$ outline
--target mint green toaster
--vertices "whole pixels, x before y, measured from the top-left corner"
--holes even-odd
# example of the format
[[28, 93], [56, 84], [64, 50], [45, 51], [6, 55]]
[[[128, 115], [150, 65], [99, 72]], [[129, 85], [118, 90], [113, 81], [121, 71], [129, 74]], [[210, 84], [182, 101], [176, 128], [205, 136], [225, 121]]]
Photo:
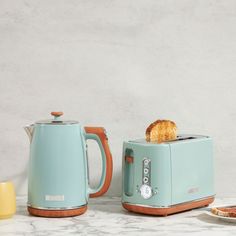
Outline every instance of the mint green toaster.
[[195, 208], [206, 206], [213, 202], [215, 193], [214, 188], [213, 148], [212, 138], [201, 135], [179, 135], [176, 140], [165, 142], [160, 144], [149, 142], [143, 139], [124, 142], [123, 146], [122, 175], [122, 205], [127, 210], [139, 213], [154, 215], [167, 215]]

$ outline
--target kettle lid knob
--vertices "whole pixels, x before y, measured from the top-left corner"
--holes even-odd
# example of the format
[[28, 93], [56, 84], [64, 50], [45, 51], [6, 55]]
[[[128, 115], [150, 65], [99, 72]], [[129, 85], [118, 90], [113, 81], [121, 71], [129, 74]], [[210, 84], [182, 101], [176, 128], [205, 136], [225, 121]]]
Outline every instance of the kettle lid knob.
[[63, 112], [51, 112], [51, 115], [55, 117], [59, 117], [63, 115]]

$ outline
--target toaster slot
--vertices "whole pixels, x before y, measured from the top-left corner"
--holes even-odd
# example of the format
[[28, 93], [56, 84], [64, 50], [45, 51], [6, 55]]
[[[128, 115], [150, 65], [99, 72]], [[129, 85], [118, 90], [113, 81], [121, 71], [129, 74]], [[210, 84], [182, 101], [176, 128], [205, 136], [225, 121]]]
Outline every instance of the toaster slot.
[[126, 149], [124, 159], [125, 164], [124, 169], [124, 191], [127, 196], [131, 196], [133, 195], [134, 177], [134, 162], [133, 151], [130, 149]]
[[168, 143], [172, 142], [170, 143], [174, 142], [187, 140], [196, 139], [197, 137], [190, 136], [188, 137], [177, 136], [177, 139], [173, 140], [167, 141]]

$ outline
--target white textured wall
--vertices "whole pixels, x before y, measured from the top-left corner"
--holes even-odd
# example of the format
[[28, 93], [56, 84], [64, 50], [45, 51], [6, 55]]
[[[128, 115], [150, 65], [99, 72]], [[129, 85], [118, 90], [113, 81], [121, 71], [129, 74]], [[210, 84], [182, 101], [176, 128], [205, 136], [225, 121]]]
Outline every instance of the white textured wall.
[[[26, 171], [29, 144], [28, 139], [22, 128], [24, 125], [40, 119], [48, 118], [50, 111], [61, 110], [65, 112], [65, 118], [79, 120], [82, 124], [106, 126], [114, 159], [114, 175], [109, 194], [120, 194], [121, 186], [121, 156], [123, 140], [144, 136], [146, 125], [158, 118], [166, 118], [175, 120], [181, 133], [186, 132], [212, 135], [215, 141], [216, 187], [218, 196], [236, 196], [236, 173], [235, 169], [236, 161], [236, 108], [236, 1], [184, 0], [177, 1], [161, 0], [106, 0], [80, 1], [76, 0], [30, 1], [18, 1], [0, 0], [0, 176], [0, 180], [9, 179], [15, 182], [18, 194], [26, 193], [27, 184]], [[98, 167], [99, 158], [91, 154], [90, 170], [93, 184], [99, 173]], [[97, 155], [98, 151], [91, 143], [91, 147]]]

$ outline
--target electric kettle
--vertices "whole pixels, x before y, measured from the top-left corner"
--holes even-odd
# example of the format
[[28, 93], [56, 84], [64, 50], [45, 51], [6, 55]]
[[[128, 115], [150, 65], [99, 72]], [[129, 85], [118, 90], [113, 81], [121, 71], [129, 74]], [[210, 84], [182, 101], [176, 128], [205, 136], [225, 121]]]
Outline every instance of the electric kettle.
[[[63, 217], [74, 216], [82, 214], [87, 210], [88, 197], [98, 197], [105, 193], [109, 188], [112, 176], [112, 156], [109, 147], [105, 129], [101, 127], [84, 127], [76, 121], [61, 120], [62, 112], [50, 112], [54, 119], [39, 121], [32, 125], [24, 127], [30, 139], [30, 155], [28, 175], [28, 212], [32, 215], [47, 217]], [[96, 141], [101, 151], [102, 161], [102, 175], [99, 184], [97, 188], [90, 188], [89, 183], [86, 140], [91, 139]]]

